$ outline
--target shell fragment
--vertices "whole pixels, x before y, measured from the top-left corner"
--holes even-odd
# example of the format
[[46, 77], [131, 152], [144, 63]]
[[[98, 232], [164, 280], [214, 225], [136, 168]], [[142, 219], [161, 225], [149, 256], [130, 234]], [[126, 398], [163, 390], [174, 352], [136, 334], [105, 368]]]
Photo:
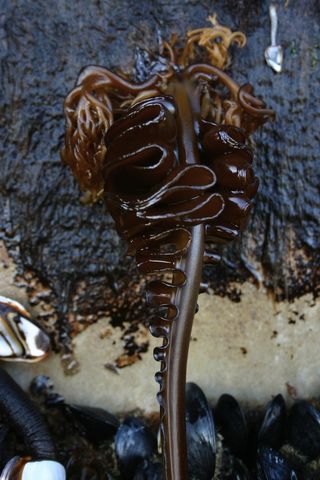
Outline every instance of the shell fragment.
[[0, 360], [15, 361], [36, 362], [41, 360], [47, 356], [50, 346], [50, 340], [47, 334], [37, 325], [33, 322], [31, 316], [22, 305], [15, 301], [0, 295]]
[[283, 57], [283, 50], [281, 46], [276, 44], [276, 37], [278, 21], [276, 8], [275, 5], [271, 4], [269, 10], [270, 14], [271, 26], [271, 46], [267, 47], [265, 51], [265, 59], [267, 63], [275, 72], [279, 73], [282, 71]]

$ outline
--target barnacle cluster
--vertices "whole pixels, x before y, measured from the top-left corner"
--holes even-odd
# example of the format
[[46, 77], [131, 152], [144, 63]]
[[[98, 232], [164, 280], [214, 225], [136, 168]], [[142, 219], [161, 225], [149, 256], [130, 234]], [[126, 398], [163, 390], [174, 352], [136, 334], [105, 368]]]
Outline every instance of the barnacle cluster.
[[[162, 439], [167, 479], [184, 479], [188, 475], [183, 453], [186, 449], [184, 414], [186, 366], [190, 334], [198, 296], [203, 261], [211, 263], [217, 260], [216, 251], [205, 248], [205, 244], [224, 243], [237, 237], [245, 225], [258, 184], [252, 169], [252, 153], [246, 142], [249, 134], [272, 116], [272, 111], [254, 96], [250, 85], [239, 86], [220, 68], [227, 64], [229, 46], [234, 42], [241, 46], [245, 43], [244, 35], [221, 26], [213, 19], [213, 27], [189, 32], [185, 48], [181, 50], [175, 41], [163, 44], [163, 54], [168, 56], [168, 70], [156, 75], [142, 84], [135, 84], [101, 67], [88, 66], [79, 76], [76, 88], [69, 94], [65, 102], [67, 126], [62, 157], [72, 169], [82, 189], [88, 191], [93, 200], [103, 197], [121, 235], [129, 244], [129, 254], [134, 255], [141, 272], [155, 275], [156, 279], [149, 284], [146, 298], [160, 310], [150, 328], [155, 336], [163, 338], [163, 343], [155, 351], [155, 358], [162, 363], [156, 377], [161, 387], [158, 397], [161, 408]], [[193, 63], [198, 49], [203, 49], [209, 63]]]

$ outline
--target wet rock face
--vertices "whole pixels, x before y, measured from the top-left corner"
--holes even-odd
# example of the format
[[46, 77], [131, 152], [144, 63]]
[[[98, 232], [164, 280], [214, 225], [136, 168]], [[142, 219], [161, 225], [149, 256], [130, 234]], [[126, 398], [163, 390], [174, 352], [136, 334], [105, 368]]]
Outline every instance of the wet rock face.
[[[129, 271], [130, 262], [124, 260], [125, 247], [118, 237], [102, 204], [81, 206], [79, 190], [70, 172], [61, 162], [59, 152], [64, 131], [63, 100], [74, 84], [79, 70], [87, 64], [98, 64], [135, 73], [136, 80], [143, 80], [155, 66], [148, 52], [157, 51], [158, 37], [169, 38], [174, 31], [183, 37], [187, 30], [205, 25], [207, 16], [212, 13], [212, 1], [186, 1], [183, 10], [179, 1], [161, 2], [108, 1], [78, 2], [77, 9], [64, 0], [54, 5], [42, 0], [36, 2], [0, 0], [0, 66], [1, 98], [0, 133], [1, 165], [0, 182], [1, 234], [20, 271], [37, 278], [51, 290], [47, 301], [54, 304], [61, 318], [72, 311], [85, 317], [90, 313], [93, 321], [98, 314], [107, 311], [121, 322], [122, 310], [142, 311], [143, 304], [138, 293], [133, 299], [126, 294], [129, 278], [138, 291], [142, 280]], [[251, 1], [215, 1], [215, 10], [222, 23], [245, 32], [248, 38], [247, 47], [234, 53], [232, 76], [239, 82], [251, 81], [256, 90], [277, 113], [277, 121], [266, 126], [256, 135], [256, 171], [262, 182], [249, 227], [240, 242], [225, 251], [226, 262], [207, 276], [216, 292], [233, 294], [228, 285], [235, 280], [244, 280], [253, 273], [281, 298], [292, 298], [316, 287], [317, 196], [318, 122], [320, 111], [317, 95], [320, 77], [319, 68], [320, 59], [318, 10], [316, 0], [300, 1], [279, 8], [279, 41], [284, 47], [284, 72], [276, 76], [264, 63], [264, 48], [270, 44], [270, 29], [267, 3]], [[62, 339], [69, 327], [62, 321], [60, 332]]]

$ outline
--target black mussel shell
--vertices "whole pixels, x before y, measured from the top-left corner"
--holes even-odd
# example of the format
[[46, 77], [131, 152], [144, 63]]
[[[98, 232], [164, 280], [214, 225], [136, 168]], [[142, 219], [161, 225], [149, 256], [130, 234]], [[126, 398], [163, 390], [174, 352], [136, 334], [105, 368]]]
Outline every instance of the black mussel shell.
[[101, 480], [101, 475], [94, 469], [89, 466], [73, 466], [73, 467], [67, 470], [67, 476], [68, 480]]
[[66, 409], [71, 412], [73, 418], [83, 426], [88, 439], [94, 443], [97, 442], [101, 442], [109, 439], [114, 436], [119, 426], [119, 422], [117, 418], [102, 408], [98, 408], [69, 404], [64, 404]]
[[50, 377], [45, 375], [39, 375], [34, 377], [30, 385], [29, 389], [31, 396], [38, 400], [43, 401], [47, 407], [53, 407], [66, 404], [63, 396], [59, 394], [54, 392], [54, 385]]
[[240, 460], [236, 459], [235, 458], [234, 462], [232, 474], [228, 477], [228, 480], [249, 480], [252, 478], [251, 477], [246, 467]]
[[73, 467], [72, 469], [67, 470], [67, 479], [70, 480], [114, 480], [114, 477], [109, 474], [98, 472], [92, 467], [90, 466], [81, 466], [77, 467]]
[[37, 375], [39, 376], [35, 376], [31, 382], [29, 389], [32, 396], [37, 397], [45, 397], [53, 392], [54, 385], [50, 377], [45, 375]]
[[136, 471], [136, 473], [133, 479], [134, 480], [162, 480], [163, 478], [163, 473], [162, 466], [159, 462], [154, 463], [149, 461], [150, 460], [146, 460], [141, 464], [139, 465]]
[[0, 456], [1, 454], [2, 445], [5, 443], [6, 437], [9, 431], [9, 429], [8, 425], [0, 423]]
[[242, 410], [235, 398], [229, 394], [225, 394], [220, 397], [215, 409], [215, 418], [219, 427], [225, 443], [232, 453], [239, 458], [245, 458], [248, 442], [248, 429], [246, 419]]
[[258, 480], [297, 480], [297, 476], [295, 472], [291, 468], [287, 462], [282, 455], [271, 448], [263, 447], [258, 450], [258, 455], [257, 468]]
[[106, 473], [96, 461], [92, 460], [87, 463], [88, 459], [82, 457], [80, 451], [75, 454], [71, 455], [67, 463], [66, 468], [66, 475], [68, 480], [111, 480], [113, 477]]
[[133, 479], [139, 465], [145, 460], [149, 459], [157, 451], [157, 443], [156, 438], [141, 420], [132, 417], [128, 417], [119, 428], [116, 434], [115, 441], [115, 450], [118, 462], [120, 472], [124, 479]]
[[288, 419], [287, 432], [287, 442], [303, 454], [310, 458], [314, 458], [320, 455], [320, 412], [314, 407], [306, 401], [300, 401], [291, 407]]
[[7, 453], [5, 448], [6, 446], [7, 436], [9, 432], [9, 428], [8, 426], [4, 424], [0, 424], [0, 472], [3, 465], [1, 465], [2, 462], [6, 463], [6, 461], [10, 460], [5, 458]]
[[286, 407], [284, 399], [280, 393], [267, 405], [266, 411], [262, 425], [259, 432], [258, 439], [258, 443], [262, 445], [277, 449], [282, 445], [284, 437], [286, 422]]
[[186, 386], [186, 426], [187, 438], [189, 475], [191, 479], [204, 480], [212, 480], [215, 470], [216, 448], [216, 438], [215, 427], [212, 413], [209, 407], [205, 396], [201, 389], [194, 383], [188, 383]]

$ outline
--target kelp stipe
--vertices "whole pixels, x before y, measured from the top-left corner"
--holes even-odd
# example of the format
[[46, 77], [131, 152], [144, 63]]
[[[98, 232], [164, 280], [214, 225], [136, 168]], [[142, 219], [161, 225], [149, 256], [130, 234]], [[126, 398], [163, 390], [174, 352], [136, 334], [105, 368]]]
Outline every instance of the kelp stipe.
[[[129, 243], [128, 253], [135, 256], [139, 270], [145, 274], [154, 274], [155, 278], [147, 287], [147, 300], [159, 310], [150, 328], [152, 334], [163, 339], [163, 344], [155, 349], [154, 356], [161, 364], [160, 371], [155, 375], [160, 387], [158, 398], [161, 410], [161, 426], [166, 480], [183, 480], [187, 478], [185, 419], [185, 385], [189, 340], [198, 297], [203, 262], [214, 263], [218, 258], [217, 253], [209, 248], [213, 243], [225, 243], [237, 237], [245, 225], [258, 184], [252, 169], [252, 152], [246, 143], [248, 135], [273, 115], [260, 99], [254, 98], [251, 85], [238, 86], [220, 67], [227, 65], [229, 44], [235, 42], [242, 46], [245, 42], [244, 35], [216, 24], [213, 18], [214, 28], [196, 30], [189, 33], [185, 48], [181, 52], [175, 44], [164, 43], [162, 54], [168, 58], [168, 70], [139, 85], [130, 82], [101, 67], [87, 67], [80, 75], [76, 88], [70, 93], [65, 102], [67, 128], [62, 158], [72, 169], [82, 188], [88, 192], [91, 199], [103, 196], [119, 233]], [[189, 64], [200, 47], [205, 51], [210, 63]]]

